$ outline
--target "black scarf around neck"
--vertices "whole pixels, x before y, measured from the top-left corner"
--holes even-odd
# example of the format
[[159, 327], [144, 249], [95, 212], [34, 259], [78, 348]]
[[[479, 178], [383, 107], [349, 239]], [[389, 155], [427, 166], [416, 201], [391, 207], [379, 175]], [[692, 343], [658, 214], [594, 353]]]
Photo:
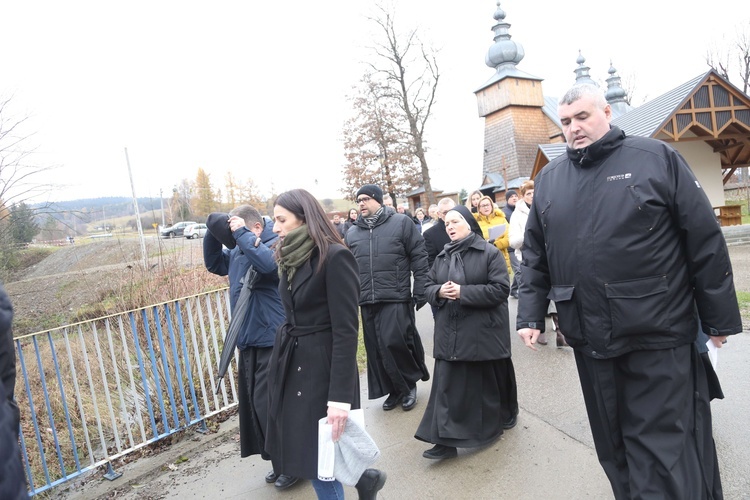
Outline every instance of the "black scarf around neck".
[[[463, 256], [467, 250], [471, 247], [476, 238], [480, 238], [474, 232], [470, 232], [468, 236], [460, 240], [450, 242], [445, 245], [444, 250], [449, 259], [448, 280], [461, 285], [466, 285], [466, 278], [463, 260]], [[448, 313], [450, 318], [460, 318], [464, 316], [461, 307], [460, 300], [448, 300], [447, 307]]]

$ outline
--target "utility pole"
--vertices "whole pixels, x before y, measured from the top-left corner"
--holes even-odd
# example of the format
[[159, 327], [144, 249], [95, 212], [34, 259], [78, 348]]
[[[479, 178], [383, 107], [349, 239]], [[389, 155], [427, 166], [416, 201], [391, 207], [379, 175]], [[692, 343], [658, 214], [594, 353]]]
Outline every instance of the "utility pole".
[[131, 187], [134, 208], [142, 255], [142, 262], [144, 271], [148, 269], [148, 261], [143, 231], [138, 207], [137, 198], [135, 192], [132, 174], [127, 149], [127, 148], [124, 149]]
[[161, 213], [162, 225], [161, 223], [162, 228], [166, 227], [165, 224], [165, 216], [163, 202], [163, 191], [161, 187], [160, 189], [160, 201]]

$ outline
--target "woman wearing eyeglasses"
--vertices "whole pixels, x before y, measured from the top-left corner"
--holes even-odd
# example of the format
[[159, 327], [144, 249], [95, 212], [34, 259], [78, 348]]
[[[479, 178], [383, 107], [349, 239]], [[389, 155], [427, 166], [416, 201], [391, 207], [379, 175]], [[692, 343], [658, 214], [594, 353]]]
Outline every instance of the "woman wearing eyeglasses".
[[[502, 210], [498, 208], [489, 196], [483, 196], [478, 203], [478, 212], [474, 216], [482, 230], [485, 239], [491, 244], [500, 250], [505, 260], [509, 275], [511, 274], [511, 267], [509, 253], [508, 255], [509, 241], [508, 237], [509, 231], [509, 227], [508, 222]], [[502, 234], [498, 236], [492, 234], [491, 228], [505, 226]]]

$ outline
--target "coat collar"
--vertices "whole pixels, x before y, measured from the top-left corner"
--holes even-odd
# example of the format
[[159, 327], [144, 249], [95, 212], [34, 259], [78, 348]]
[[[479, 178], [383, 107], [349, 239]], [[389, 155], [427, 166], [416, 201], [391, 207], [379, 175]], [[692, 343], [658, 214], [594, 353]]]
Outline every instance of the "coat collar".
[[566, 148], [567, 154], [570, 160], [584, 167], [591, 166], [610, 155], [615, 150], [620, 147], [625, 137], [625, 133], [618, 127], [612, 126], [609, 132], [597, 141], [585, 148], [577, 149]]

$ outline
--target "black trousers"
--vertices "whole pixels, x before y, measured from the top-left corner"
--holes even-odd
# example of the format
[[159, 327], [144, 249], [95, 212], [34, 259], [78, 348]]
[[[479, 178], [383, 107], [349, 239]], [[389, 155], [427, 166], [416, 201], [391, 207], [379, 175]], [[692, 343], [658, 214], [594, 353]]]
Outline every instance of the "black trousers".
[[424, 349], [418, 332], [415, 325], [414, 307], [409, 303], [382, 303], [361, 306], [364, 341], [367, 354], [368, 382], [368, 399], [375, 399], [391, 394], [407, 394], [415, 385], [418, 380], [429, 380], [429, 374], [424, 359]]
[[517, 295], [519, 286], [520, 284], [518, 279], [520, 272], [520, 263], [516, 256], [513, 248], [508, 248], [509, 255], [510, 259], [511, 267], [514, 273], [513, 278], [511, 283], [510, 292], [511, 295]]
[[263, 348], [255, 347], [250, 347], [239, 352], [238, 380], [239, 384], [239, 418], [241, 453], [242, 458], [257, 454], [261, 455], [264, 460], [270, 460], [270, 456], [265, 451], [265, 438], [268, 419], [268, 367], [271, 359], [272, 347]]
[[672, 349], [635, 351], [612, 359], [600, 360], [588, 357], [576, 351], [575, 356], [585, 402], [598, 458], [611, 483], [616, 499], [723, 499], [715, 447], [712, 435], [710, 403], [706, 374], [693, 343]]

